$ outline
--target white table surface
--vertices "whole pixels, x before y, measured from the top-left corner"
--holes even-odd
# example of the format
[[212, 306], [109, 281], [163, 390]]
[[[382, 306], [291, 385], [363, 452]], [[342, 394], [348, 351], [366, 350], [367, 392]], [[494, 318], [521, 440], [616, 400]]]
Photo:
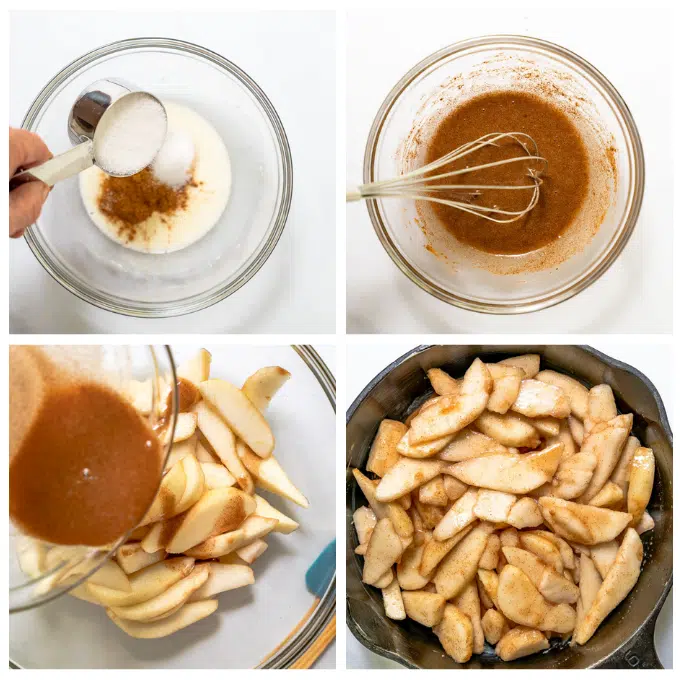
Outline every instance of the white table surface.
[[[670, 343], [652, 345], [646, 344], [623, 344], [606, 341], [591, 343], [595, 348], [610, 356], [633, 366], [646, 375], [657, 388], [664, 402], [670, 421], [674, 422], [673, 400], [674, 393], [673, 349]], [[362, 390], [381, 370], [414, 347], [414, 343], [392, 343], [384, 342], [379, 344], [361, 345], [353, 343], [347, 347], [346, 358], [347, 372], [346, 407], [347, 409]], [[352, 633], [346, 628], [346, 668], [373, 668], [394, 669], [403, 668], [396, 663], [372, 653], [353, 637]], [[673, 661], [672, 644], [672, 626], [673, 594], [671, 590], [658, 619], [655, 632], [656, 651], [664, 667], [671, 668]]]
[[157, 12], [151, 13], [15, 12], [11, 14], [10, 53], [10, 124], [18, 126], [37, 93], [57, 71], [75, 58], [96, 47], [120, 39], [145, 36], [171, 37], [196, 43], [220, 53], [245, 70], [267, 94], [281, 118], [291, 146], [294, 169], [294, 192], [290, 216], [281, 240], [265, 265], [246, 286], [218, 305], [185, 317], [155, 320], [130, 319], [100, 310], [76, 298], [51, 279], [34, 257], [23, 239], [10, 242], [10, 333], [130, 333], [189, 332], [220, 333], [333, 333], [335, 328], [335, 95], [335, 14], [331, 12], [239, 12], [221, 13]]
[[427, 12], [400, 11], [380, 12], [363, 10], [350, 12], [347, 19], [347, 106], [346, 137], [347, 186], [354, 186], [362, 180], [363, 153], [371, 123], [385, 96], [408, 70], [429, 54], [456, 41], [485, 34], [512, 33], [537, 37], [561, 44], [585, 58], [609, 78], [630, 107], [643, 140], [647, 175], [644, 201], [638, 224], [626, 249], [609, 271], [587, 290], [556, 307], [533, 314], [499, 317], [464, 311], [437, 300], [409, 281], [397, 268], [377, 240], [364, 205], [347, 205], [347, 331], [354, 333], [414, 333], [418, 332], [509, 333], [553, 332], [590, 333], [672, 333], [672, 201], [673, 191], [672, 146], [668, 139], [672, 124], [671, 52], [673, 20], [669, 12], [660, 8], [648, 13], [625, 7], [603, 10], [589, 4], [586, 12], [548, 3], [529, 9], [514, 5], [505, 9], [485, 7], [479, 1], [436, 10], [436, 20]]

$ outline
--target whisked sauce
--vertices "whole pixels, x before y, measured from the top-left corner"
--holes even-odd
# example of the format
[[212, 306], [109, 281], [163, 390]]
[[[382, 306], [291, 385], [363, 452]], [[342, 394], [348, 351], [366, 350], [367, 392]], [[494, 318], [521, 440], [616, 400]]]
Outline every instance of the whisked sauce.
[[[501, 224], [437, 203], [429, 204], [437, 219], [459, 242], [491, 254], [516, 255], [538, 250], [557, 240], [570, 226], [585, 201], [589, 186], [589, 163], [582, 138], [576, 127], [558, 107], [537, 96], [522, 92], [500, 91], [475, 97], [454, 110], [440, 122], [428, 144], [425, 162], [429, 164], [462, 145], [492, 132], [523, 132], [531, 136], [538, 146], [539, 155], [547, 160], [547, 165], [529, 160], [497, 166], [437, 181], [441, 184], [476, 184], [527, 185], [532, 183], [526, 174], [529, 168], [542, 169], [539, 203], [526, 215], [514, 222]], [[482, 190], [481, 196], [470, 198], [471, 203], [513, 211], [524, 210], [531, 198], [531, 189], [521, 190]], [[522, 148], [516, 142], [504, 142], [498, 147], [485, 147], [447, 166], [446, 170], [475, 166], [524, 155]], [[452, 200], [461, 200], [461, 194], [446, 191], [440, 197]], [[502, 220], [508, 216], [493, 214]]]

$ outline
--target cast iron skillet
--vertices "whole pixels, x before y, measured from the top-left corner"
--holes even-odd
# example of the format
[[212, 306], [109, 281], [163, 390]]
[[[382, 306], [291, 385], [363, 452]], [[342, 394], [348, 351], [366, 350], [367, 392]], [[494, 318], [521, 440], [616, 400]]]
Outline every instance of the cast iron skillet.
[[[346, 525], [347, 529], [347, 623], [355, 637], [371, 651], [411, 668], [457, 669], [462, 668], [565, 668], [662, 668], [653, 646], [654, 624], [672, 583], [672, 433], [658, 392], [648, 379], [637, 370], [586, 346], [481, 346], [420, 346], [396, 360], [372, 380], [354, 402], [347, 413]], [[642, 573], [633, 591], [608, 617], [585, 646], [571, 647], [561, 641], [544, 652], [511, 662], [501, 662], [488, 643], [483, 654], [472, 658], [467, 664], [458, 664], [445, 654], [431, 630], [412, 621], [396, 622], [385, 617], [380, 591], [361, 583], [362, 559], [353, 552], [358, 543], [351, 516], [356, 508], [367, 503], [349, 471], [351, 467], [363, 468], [380, 420], [386, 417], [402, 420], [433, 392], [424, 371], [439, 366], [457, 377], [462, 375], [476, 355], [489, 362], [524, 353], [540, 353], [542, 368], [551, 368], [575, 377], [588, 386], [605, 382], [612, 386], [621, 413], [634, 412], [633, 432], [645, 446], [653, 448], [656, 458], [655, 482], [649, 509], [656, 523], [655, 529], [643, 535], [644, 553]]]

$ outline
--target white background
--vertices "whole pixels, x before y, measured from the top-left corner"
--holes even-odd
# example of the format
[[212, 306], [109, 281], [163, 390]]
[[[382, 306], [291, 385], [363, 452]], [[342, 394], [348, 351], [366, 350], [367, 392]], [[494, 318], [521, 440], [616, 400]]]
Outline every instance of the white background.
[[[636, 368], [649, 378], [661, 395], [671, 424], [675, 422], [673, 405], [674, 393], [674, 373], [673, 348], [671, 344], [622, 344], [618, 341], [598, 341], [591, 345], [613, 358], [620, 360]], [[351, 403], [371, 380], [390, 363], [412, 349], [417, 344], [400, 342], [363, 345], [353, 342], [347, 348], [346, 356], [347, 374], [346, 408], [350, 407]], [[657, 622], [655, 634], [656, 651], [665, 668], [672, 668], [672, 628], [673, 594], [671, 590]], [[347, 668], [403, 668], [399, 665], [374, 654], [361, 645], [347, 628], [346, 654]], [[480, 343], [491, 344], [500, 342], [498, 338], [485, 338]], [[542, 340], [523, 338], [521, 342], [543, 342]]]
[[589, 2], [586, 9], [577, 9], [573, 3], [545, 4], [529, 9], [513, 4], [505, 9], [492, 9], [477, 1], [431, 12], [395, 11], [386, 12], [364, 11], [347, 14], [346, 142], [347, 150], [347, 186], [355, 186], [362, 181], [363, 154], [371, 123], [388, 92], [405, 73], [424, 57], [456, 41], [485, 34], [510, 33], [533, 36], [560, 44], [585, 58], [606, 76], [627, 102], [639, 129], [644, 149], [647, 173], [644, 202], [637, 226], [623, 254], [602, 278], [581, 294], [551, 309], [532, 314], [498, 317], [460, 310], [430, 296], [408, 280], [392, 262], [375, 235], [364, 204], [347, 205], [347, 330], [351, 333], [520, 333], [535, 332], [608, 333], [672, 333], [672, 147], [669, 136], [672, 118], [670, 46], [674, 36], [670, 12], [657, 8], [649, 12], [617, 5], [616, 9], [603, 10]]
[[19, 333], [157, 333], [162, 332], [333, 333], [335, 329], [335, 46], [335, 15], [331, 12], [255, 12], [219, 14], [176, 12], [137, 13], [23, 12], [11, 14], [10, 55], [10, 124], [18, 127], [34, 98], [53, 75], [73, 59], [98, 46], [120, 39], [144, 36], [171, 37], [197, 43], [226, 57], [247, 72], [270, 98], [282, 121], [291, 147], [294, 169], [294, 188], [291, 212], [284, 233], [269, 260], [250, 282], [225, 301], [191, 316], [161, 320], [132, 319], [104, 312], [76, 298], [51, 279], [32, 254], [23, 239], [10, 242], [10, 332]]

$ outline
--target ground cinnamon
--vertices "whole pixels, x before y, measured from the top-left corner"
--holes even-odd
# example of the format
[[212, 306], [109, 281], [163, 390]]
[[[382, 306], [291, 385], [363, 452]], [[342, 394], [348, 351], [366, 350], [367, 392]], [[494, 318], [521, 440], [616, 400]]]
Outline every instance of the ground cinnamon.
[[[589, 185], [589, 165], [582, 138], [576, 127], [562, 111], [545, 99], [524, 92], [500, 91], [475, 97], [453, 111], [441, 121], [427, 147], [426, 163], [435, 160], [463, 144], [493, 132], [525, 132], [537, 142], [539, 154], [547, 161], [538, 205], [522, 219], [508, 224], [498, 224], [448, 206], [431, 204], [438, 221], [458, 240], [474, 248], [488, 253], [517, 255], [537, 250], [557, 240], [569, 227], [586, 197]], [[456, 184], [495, 184], [510, 185], [527, 184], [525, 163], [512, 163], [456, 177]], [[522, 210], [530, 198], [522, 191], [485, 190], [478, 200], [483, 205], [498, 206], [506, 210]], [[458, 167], [480, 165], [522, 154], [516, 143], [510, 143], [497, 147], [486, 147], [460, 161]]]
[[98, 198], [98, 205], [101, 212], [119, 227], [119, 236], [134, 240], [138, 226], [144, 222], [155, 213], [165, 216], [169, 216], [187, 207], [189, 187], [197, 186], [193, 178], [183, 187], [176, 189], [158, 181], [148, 167], [136, 174], [128, 177], [106, 176], [102, 181]]

